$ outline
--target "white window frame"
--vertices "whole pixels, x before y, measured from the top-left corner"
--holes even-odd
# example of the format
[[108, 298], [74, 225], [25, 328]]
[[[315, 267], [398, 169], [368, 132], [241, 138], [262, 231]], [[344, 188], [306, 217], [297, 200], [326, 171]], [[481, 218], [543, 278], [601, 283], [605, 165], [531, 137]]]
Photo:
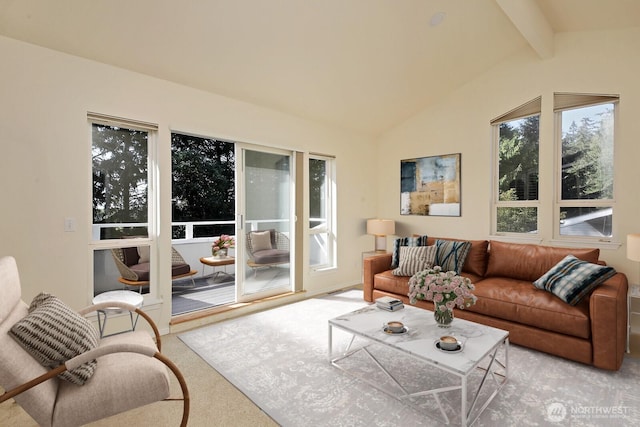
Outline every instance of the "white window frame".
[[[614, 247], [619, 247], [615, 241], [617, 234], [616, 208], [615, 206], [616, 194], [615, 175], [613, 176], [613, 199], [562, 200], [562, 112], [570, 110], [606, 104], [613, 104], [614, 135], [613, 148], [613, 171], [617, 162], [616, 145], [619, 99], [619, 95], [603, 95], [581, 94], [554, 93], [554, 106], [556, 96], [570, 96], [579, 99], [571, 105], [563, 107], [554, 107], [554, 147], [555, 193], [553, 211], [553, 242], [560, 243], [595, 244], [599, 246], [610, 244]], [[612, 207], [612, 237], [593, 236], [565, 235], [560, 235], [560, 210], [564, 207], [579, 207], [577, 206], [596, 207]], [[580, 97], [584, 97], [584, 101], [580, 101]], [[598, 101], [599, 96], [602, 100]]]
[[[89, 203], [89, 218], [91, 218], [91, 239], [89, 245], [91, 265], [91, 271], [93, 271], [95, 251], [130, 246], [150, 246], [150, 266], [158, 266], [157, 245], [157, 235], [159, 214], [158, 209], [158, 181], [157, 140], [158, 128], [157, 124], [106, 115], [92, 112], [87, 113], [89, 133], [89, 145], [93, 147], [92, 130], [93, 124], [100, 124], [115, 127], [120, 127], [147, 132], [147, 225], [148, 234], [147, 238], [123, 239], [113, 239], [103, 240], [95, 237], [92, 207]], [[150, 268], [150, 279], [149, 294], [144, 294], [145, 304], [159, 302], [158, 272], [157, 268]], [[93, 170], [91, 148], [89, 152], [90, 172], [89, 182], [90, 200], [92, 200]], [[91, 277], [90, 300], [92, 299], [95, 287], [92, 273]]]
[[[320, 226], [311, 228], [309, 224], [311, 219], [309, 211], [309, 220], [306, 224], [307, 232], [309, 239], [309, 246], [315, 237], [325, 233], [327, 237], [327, 241], [325, 245], [327, 252], [326, 258], [328, 263], [312, 265], [309, 258], [309, 267], [312, 272], [323, 271], [336, 268], [337, 257], [336, 252], [337, 241], [336, 236], [336, 174], [335, 157], [325, 155], [309, 153], [306, 167], [309, 168], [309, 160], [321, 160], [325, 162], [326, 168], [324, 201], [325, 199], [325, 210], [327, 217], [324, 226]], [[307, 188], [310, 194], [309, 188], [310, 180], [307, 173]]]
[[[540, 200], [542, 192], [538, 185], [538, 200], [532, 200], [504, 201], [499, 200], [500, 135], [500, 125], [503, 123], [523, 119], [538, 115], [542, 123], [541, 106], [541, 97], [537, 97], [500, 116], [493, 119], [490, 123], [492, 127], [492, 148], [493, 154], [491, 187], [492, 185], [491, 222], [491, 235], [503, 238], [518, 240], [540, 240], [540, 225], [541, 205]], [[509, 207], [520, 208], [531, 207], [536, 208], [536, 219], [537, 225], [535, 233], [511, 232], [498, 231], [498, 208]], [[540, 151], [538, 151], [538, 168], [540, 168]], [[538, 141], [538, 147], [540, 147], [540, 141]], [[538, 170], [538, 177], [541, 171]]]

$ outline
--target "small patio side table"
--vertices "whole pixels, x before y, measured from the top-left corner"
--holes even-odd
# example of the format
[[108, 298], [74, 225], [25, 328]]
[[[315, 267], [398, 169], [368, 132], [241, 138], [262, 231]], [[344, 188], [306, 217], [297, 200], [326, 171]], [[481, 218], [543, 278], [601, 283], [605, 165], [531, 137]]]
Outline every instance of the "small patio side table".
[[201, 257], [200, 261], [203, 265], [203, 269], [202, 274], [204, 277], [205, 266], [210, 266], [214, 269], [215, 275], [213, 276], [214, 280], [219, 274], [223, 273], [230, 276], [226, 271], [219, 271], [215, 272], [215, 267], [222, 267], [228, 265], [235, 265], [235, 258], [231, 256], [219, 258], [209, 257]]
[[[125, 290], [117, 290], [102, 293], [94, 297], [92, 301], [95, 304], [110, 302], [120, 302], [129, 304], [139, 308], [143, 307], [144, 300], [143, 296], [136, 292]], [[129, 313], [131, 324], [131, 329], [111, 334], [106, 336], [114, 335], [126, 332], [134, 331], [136, 326], [139, 315], [136, 313], [134, 319], [134, 313], [128, 311], [118, 307], [112, 307], [101, 310], [97, 310], [98, 323], [100, 336], [101, 338], [105, 337], [104, 333], [106, 326], [108, 314], [119, 314], [125, 312]], [[100, 317], [104, 315], [104, 320]]]

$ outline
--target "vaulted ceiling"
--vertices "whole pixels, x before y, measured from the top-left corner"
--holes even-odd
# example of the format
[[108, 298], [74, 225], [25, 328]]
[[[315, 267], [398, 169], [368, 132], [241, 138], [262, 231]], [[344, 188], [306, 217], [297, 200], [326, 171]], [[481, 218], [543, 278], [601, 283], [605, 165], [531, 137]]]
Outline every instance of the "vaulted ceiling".
[[518, 50], [529, 49], [542, 60], [553, 55], [553, 35], [558, 32], [599, 30], [640, 26], [640, 0], [182, 0], [0, 0], [0, 34], [31, 43], [324, 123], [374, 135], [395, 126]]

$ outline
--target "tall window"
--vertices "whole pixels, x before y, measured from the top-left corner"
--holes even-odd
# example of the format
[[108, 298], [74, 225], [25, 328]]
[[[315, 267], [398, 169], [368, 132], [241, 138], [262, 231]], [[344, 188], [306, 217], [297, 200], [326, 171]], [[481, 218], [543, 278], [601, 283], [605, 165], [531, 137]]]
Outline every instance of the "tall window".
[[537, 233], [538, 227], [538, 207], [539, 190], [538, 185], [539, 163], [539, 128], [541, 104], [541, 99], [537, 98], [495, 119], [491, 123], [494, 127], [494, 133], [496, 141], [497, 166], [495, 172], [494, 191], [493, 232], [498, 233]]
[[614, 127], [615, 113], [618, 100], [617, 96], [556, 93], [554, 97], [554, 109], [556, 116], [556, 130], [560, 160], [558, 173], [559, 181], [556, 213], [558, 217], [556, 235], [563, 236], [577, 236], [597, 238], [610, 238], [613, 233], [613, 216], [614, 194], [613, 172], [614, 168]]
[[235, 235], [235, 143], [175, 133], [171, 134], [172, 164], [172, 235], [172, 239], [186, 239], [216, 237], [222, 234]]
[[309, 234], [310, 242], [309, 261], [310, 267], [316, 270], [335, 266], [334, 203], [334, 159], [327, 157], [311, 155], [309, 159]]
[[[92, 210], [93, 214], [92, 243], [94, 266], [94, 294], [116, 289], [122, 289], [122, 284], [117, 281], [128, 276], [119, 269], [124, 262], [131, 263], [152, 263], [150, 254], [155, 247], [154, 236], [153, 210], [157, 205], [152, 197], [153, 191], [152, 167], [153, 157], [152, 141], [158, 125], [92, 113], [88, 113], [88, 118], [91, 128], [92, 182]], [[138, 279], [147, 283], [144, 287], [144, 293], [150, 292], [149, 284], [151, 267], [145, 276]]]

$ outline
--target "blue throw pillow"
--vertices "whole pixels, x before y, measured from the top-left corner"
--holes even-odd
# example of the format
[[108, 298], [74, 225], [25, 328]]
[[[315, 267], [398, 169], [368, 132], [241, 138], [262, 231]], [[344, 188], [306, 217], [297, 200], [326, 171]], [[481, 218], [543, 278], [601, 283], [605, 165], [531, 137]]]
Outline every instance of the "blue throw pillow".
[[398, 268], [399, 264], [400, 256], [400, 246], [427, 246], [427, 235], [423, 235], [425, 236], [397, 238], [394, 242], [394, 247], [392, 257], [392, 261], [391, 268], [393, 269]]
[[535, 287], [551, 292], [567, 303], [573, 306], [577, 304], [594, 289], [608, 279], [612, 277], [616, 274], [616, 270], [612, 267], [595, 264], [580, 260], [572, 255], [568, 255], [533, 283]]
[[453, 271], [459, 274], [462, 270], [464, 263], [471, 248], [471, 242], [465, 241], [436, 240], [436, 248], [435, 265], [441, 267], [443, 271]]

